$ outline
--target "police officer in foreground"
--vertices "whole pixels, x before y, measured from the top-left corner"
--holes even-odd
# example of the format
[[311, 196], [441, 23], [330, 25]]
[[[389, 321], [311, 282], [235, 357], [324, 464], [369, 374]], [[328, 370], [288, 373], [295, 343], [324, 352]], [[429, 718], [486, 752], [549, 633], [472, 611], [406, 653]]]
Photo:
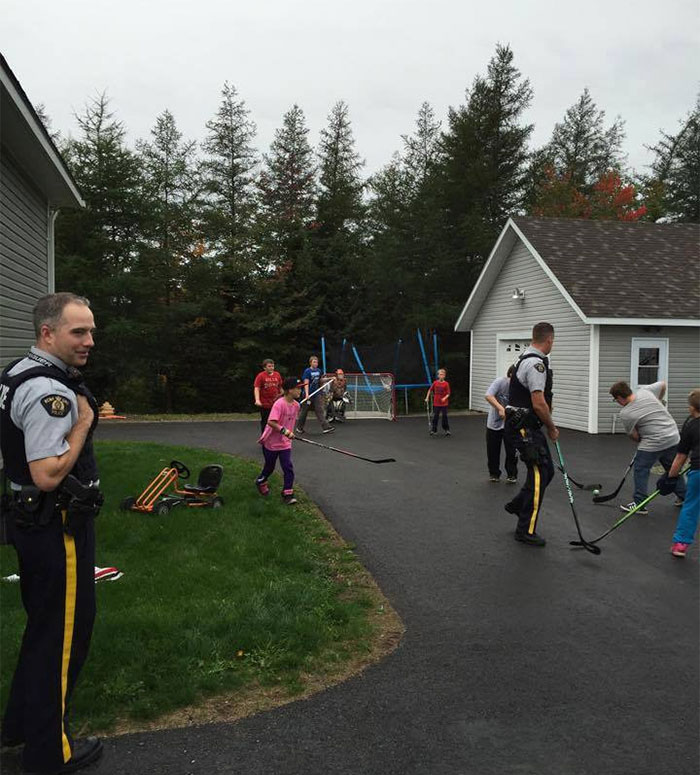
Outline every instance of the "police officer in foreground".
[[2, 726], [1, 741], [4, 746], [23, 746], [23, 765], [26, 773], [72, 773], [97, 760], [103, 754], [101, 741], [94, 737], [74, 741], [67, 724], [67, 708], [71, 693], [87, 655], [96, 611], [94, 575], [95, 545], [94, 521], [102, 501], [91, 437], [97, 422], [97, 404], [84, 384], [78, 368], [85, 366], [93, 343], [94, 321], [88, 300], [70, 293], [54, 293], [40, 298], [34, 309], [34, 324], [37, 340], [27, 356], [9, 365], [0, 376], [0, 443], [9, 490], [8, 506], [12, 541], [18, 554], [21, 595], [28, 618]]
[[531, 546], [544, 546], [547, 541], [535, 532], [545, 490], [554, 475], [554, 468], [547, 440], [542, 429], [544, 425], [550, 439], [556, 441], [560, 433], [552, 420], [552, 371], [549, 366], [548, 356], [553, 347], [554, 329], [550, 323], [540, 322], [533, 327], [532, 343], [517, 361], [510, 383], [509, 403], [506, 409], [505, 433], [507, 438], [518, 451], [520, 458], [527, 468], [526, 480], [521, 490], [505, 507], [508, 512], [517, 515], [518, 521], [514, 536], [516, 540]]

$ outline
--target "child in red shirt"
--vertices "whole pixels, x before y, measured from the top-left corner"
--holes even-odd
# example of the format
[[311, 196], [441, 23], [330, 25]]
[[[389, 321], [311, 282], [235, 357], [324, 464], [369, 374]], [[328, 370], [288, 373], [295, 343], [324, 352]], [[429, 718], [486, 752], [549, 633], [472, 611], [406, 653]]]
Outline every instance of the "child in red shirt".
[[283, 383], [283, 396], [275, 401], [268, 418], [266, 426], [259, 440], [263, 448], [264, 466], [255, 483], [261, 495], [267, 496], [269, 492], [268, 478], [273, 473], [278, 457], [283, 473], [284, 481], [282, 497], [286, 504], [291, 505], [298, 503], [293, 492], [294, 472], [291, 457], [291, 442], [294, 438], [293, 432], [300, 408], [298, 401], [303, 383], [298, 378], [286, 378]]
[[266, 424], [272, 407], [274, 403], [282, 394], [282, 378], [279, 372], [275, 371], [275, 362], [271, 359], [267, 358], [262, 361], [263, 370], [256, 377], [254, 383], [254, 400], [255, 406], [259, 408], [261, 417], [261, 433], [265, 430]]
[[433, 403], [434, 409], [430, 434], [432, 436], [436, 435], [439, 415], [442, 415], [442, 427], [445, 432], [445, 436], [451, 436], [447, 412], [449, 403], [450, 391], [450, 386], [446, 379], [446, 369], [439, 369], [437, 373], [438, 379], [434, 381], [428, 390], [425, 399], [426, 403], [429, 401], [431, 392], [433, 393]]

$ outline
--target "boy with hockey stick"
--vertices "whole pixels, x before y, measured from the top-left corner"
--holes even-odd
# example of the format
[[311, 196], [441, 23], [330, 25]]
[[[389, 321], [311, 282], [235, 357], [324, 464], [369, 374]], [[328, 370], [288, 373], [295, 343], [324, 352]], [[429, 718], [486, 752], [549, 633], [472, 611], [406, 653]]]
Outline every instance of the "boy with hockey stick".
[[450, 391], [450, 386], [446, 379], [446, 370], [443, 368], [438, 370], [436, 379], [429, 388], [426, 395], [425, 402], [429, 403], [431, 391], [433, 394], [433, 405], [434, 409], [430, 433], [431, 437], [437, 434], [438, 419], [442, 414], [442, 426], [446, 436], [451, 436], [447, 412], [449, 403]]
[[508, 369], [505, 377], [500, 377], [493, 381], [485, 395], [485, 400], [490, 404], [490, 408], [487, 419], [486, 439], [487, 451], [487, 462], [490, 482], [499, 482], [501, 474], [500, 462], [501, 446], [505, 447], [505, 466], [508, 483], [517, 483], [517, 452], [504, 433], [504, 428], [506, 412], [505, 408], [508, 404], [509, 400], [510, 380], [515, 368], [512, 364]]
[[[674, 459], [679, 438], [678, 429], [674, 420], [662, 402], [666, 389], [666, 381], [656, 382], [633, 391], [627, 382], [621, 381], [612, 385], [609, 391], [613, 400], [622, 407], [619, 417], [629, 437], [639, 444], [634, 461], [634, 500], [630, 503], [619, 507], [624, 511], [631, 511], [646, 498], [650, 470], [658, 460], [667, 472]], [[685, 481], [681, 478], [677, 481], [675, 492], [677, 498], [676, 505], [681, 506], [685, 495]], [[642, 515], [648, 514], [648, 510], [644, 508], [636, 512]]]
[[265, 496], [269, 495], [269, 486], [266, 482], [274, 471], [278, 458], [283, 472], [284, 483], [281, 495], [285, 504], [292, 505], [297, 503], [293, 490], [294, 472], [291, 456], [292, 439], [294, 439], [294, 430], [300, 408], [298, 401], [303, 383], [297, 378], [293, 377], [283, 380], [283, 394], [273, 405], [264, 430], [259, 440], [263, 449], [264, 465], [262, 471], [255, 481], [256, 486], [261, 495]]
[[326, 421], [323, 391], [319, 391], [321, 378], [323, 373], [319, 366], [319, 359], [315, 354], [309, 357], [309, 365], [302, 374], [304, 396], [296, 430], [296, 434], [303, 434], [307, 415], [310, 408], [313, 408], [324, 434], [334, 432], [335, 428]]

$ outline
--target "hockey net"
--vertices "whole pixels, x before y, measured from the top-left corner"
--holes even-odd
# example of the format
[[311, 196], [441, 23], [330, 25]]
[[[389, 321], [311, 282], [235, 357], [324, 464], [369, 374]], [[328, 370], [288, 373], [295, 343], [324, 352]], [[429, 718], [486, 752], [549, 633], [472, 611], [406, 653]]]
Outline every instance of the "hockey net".
[[[383, 419], [394, 420], [396, 416], [395, 409], [395, 381], [392, 373], [345, 373], [347, 397], [350, 399], [346, 406], [345, 415], [346, 419]], [[330, 401], [333, 385], [332, 380], [335, 375], [331, 373], [323, 376], [323, 381], [330, 382], [330, 389], [325, 395], [326, 401]]]

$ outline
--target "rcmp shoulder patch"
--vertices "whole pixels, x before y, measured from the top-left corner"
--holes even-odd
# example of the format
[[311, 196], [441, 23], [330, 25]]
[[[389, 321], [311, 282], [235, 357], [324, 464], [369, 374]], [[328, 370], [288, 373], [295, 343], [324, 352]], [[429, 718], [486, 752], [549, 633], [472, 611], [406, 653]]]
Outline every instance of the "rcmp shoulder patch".
[[46, 396], [41, 399], [41, 404], [48, 414], [52, 417], [63, 418], [69, 414], [71, 407], [70, 401], [66, 397], [56, 394], [52, 394]]
[[542, 362], [538, 362], [534, 364], [534, 368], [540, 373], [544, 373], [546, 369], [543, 363]]

